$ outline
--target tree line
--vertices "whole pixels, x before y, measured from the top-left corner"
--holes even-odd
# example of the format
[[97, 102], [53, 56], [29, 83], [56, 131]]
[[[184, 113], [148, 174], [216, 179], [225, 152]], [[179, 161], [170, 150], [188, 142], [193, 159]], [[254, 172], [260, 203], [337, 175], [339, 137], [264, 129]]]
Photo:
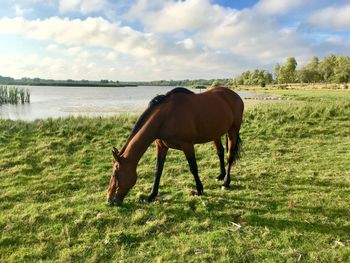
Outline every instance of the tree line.
[[266, 70], [260, 70], [246, 71], [231, 81], [231, 85], [259, 85], [263, 86], [274, 83], [280, 84], [295, 83], [346, 83], [350, 82], [350, 56], [329, 55], [320, 61], [317, 57], [313, 57], [310, 62], [299, 69], [297, 69], [298, 63], [294, 57], [287, 58], [284, 64], [275, 63], [274, 74]]
[[109, 86], [113, 87], [126, 86], [198, 86], [223, 85], [227, 86], [248, 85], [257, 85], [264, 86], [268, 84], [308, 83], [346, 83], [350, 82], [350, 56], [330, 55], [324, 58], [320, 61], [317, 57], [313, 57], [309, 63], [297, 69], [298, 63], [294, 57], [287, 58], [284, 64], [275, 63], [274, 72], [272, 73], [267, 70], [256, 69], [251, 71], [245, 71], [235, 78], [229, 79], [219, 79], [171, 80], [141, 81], [130, 81], [126, 82], [107, 80], [94, 81], [82, 80], [58, 80], [34, 78], [27, 78], [15, 79], [8, 77], [4, 77], [0, 76], [0, 84], [7, 85], [19, 85], [76, 86]]
[[71, 80], [73, 79], [61, 80], [46, 79], [36, 78], [30, 78], [26, 77], [19, 79], [15, 79], [10, 77], [6, 77], [0, 76], [0, 84], [5, 85], [16, 85], [39, 86], [72, 86], [95, 87], [117, 87], [138, 86], [129, 82], [125, 82], [105, 80], [96, 81], [84, 80], [85, 79], [79, 80]]
[[26, 77], [19, 79], [15, 79], [10, 77], [6, 77], [0, 76], [0, 84], [5, 85], [24, 85], [47, 86], [75, 86], [98, 87], [114, 87], [137, 86], [198, 86], [196, 85], [209, 86], [216, 80], [222, 83], [226, 83], [230, 81], [230, 79], [197, 79], [191, 80], [187, 79], [183, 80], [166, 80], [144, 81], [115, 81], [104, 79], [99, 81], [79, 80], [71, 80], [73, 79], [61, 80], [46, 79], [36, 78], [30, 78]]

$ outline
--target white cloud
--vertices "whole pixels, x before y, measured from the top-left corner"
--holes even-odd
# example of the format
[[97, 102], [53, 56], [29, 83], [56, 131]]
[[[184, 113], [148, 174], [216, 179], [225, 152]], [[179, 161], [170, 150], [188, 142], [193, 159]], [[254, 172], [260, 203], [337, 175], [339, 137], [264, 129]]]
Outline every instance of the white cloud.
[[229, 51], [233, 54], [245, 56], [249, 59], [255, 60], [257, 65], [269, 65], [288, 56], [295, 56], [299, 57], [311, 55], [311, 51], [307, 44], [292, 30], [279, 29], [274, 20], [265, 16], [260, 15], [250, 10], [244, 10], [236, 14], [224, 17], [220, 24], [210, 26], [196, 34], [194, 39], [198, 42], [205, 43], [209, 48]]
[[[213, 52], [209, 54], [214, 54], [218, 51], [226, 53], [226, 55], [235, 58], [239, 55], [241, 63], [245, 59], [245, 64], [250, 63], [249, 61], [255, 60], [255, 65], [271, 66], [271, 64], [288, 56], [306, 57], [311, 55], [311, 51], [308, 44], [301, 39], [296, 32], [297, 28], [280, 28], [275, 18], [268, 16], [273, 13], [284, 13], [303, 4], [303, 0], [288, 0], [284, 1], [276, 0], [262, 0], [251, 9], [238, 10], [213, 4], [208, 0], [167, 1], [155, 2], [148, 0], [139, 0], [131, 9], [129, 16], [136, 18], [144, 25], [147, 30], [152, 32], [171, 33], [175, 37], [180, 36], [176, 43], [190, 50], [194, 47], [195, 42], [197, 46], [205, 47]], [[181, 35], [180, 32], [191, 32], [191, 38]]]
[[5, 33], [20, 34], [32, 39], [41, 40], [49, 40], [59, 44], [74, 45], [107, 48], [115, 49], [116, 51], [131, 54], [134, 56], [142, 57], [151, 55], [157, 45], [153, 35], [140, 32], [134, 30], [129, 27], [123, 27], [118, 24], [110, 22], [102, 18], [88, 18], [84, 20], [53, 17], [52, 18], [41, 20], [28, 20], [21, 18], [4, 18], [0, 19], [0, 33]]
[[[109, 74], [111, 60], [114, 68], [118, 68], [118, 75], [113, 75], [114, 79], [129, 79], [147, 80], [168, 78], [199, 77], [201, 70], [209, 71], [218, 68], [211, 60], [217, 56], [214, 51], [211, 56], [209, 51], [205, 51], [194, 47], [193, 40], [186, 38], [180, 46], [170, 40], [164, 40], [153, 34], [140, 32], [100, 18], [88, 18], [84, 20], [53, 17], [48, 19], [40, 20], [27, 20], [23, 18], [0, 18], [0, 33], [15, 34], [34, 40], [51, 41], [46, 50], [54, 55], [60, 53], [65, 56], [66, 62], [61, 68], [67, 72], [67, 78], [73, 78], [72, 73], [77, 78], [90, 78], [98, 73], [105, 78], [111, 79]], [[37, 60], [32, 59], [31, 66], [25, 70], [20, 66], [21, 60], [14, 59], [12, 66], [18, 63], [18, 73], [7, 71], [12, 75], [17, 77], [21, 71], [26, 76], [37, 76], [42, 77], [43, 72], [51, 77], [52, 73], [48, 70], [34, 71], [40, 64], [35, 65]], [[101, 56], [97, 57], [87, 53], [90, 48], [98, 49], [100, 54], [104, 51], [109, 50], [106, 57], [106, 51]], [[86, 65], [95, 65], [90, 63], [95, 63], [97, 69], [92, 75]], [[73, 69], [70, 64], [81, 65], [81, 70]], [[118, 54], [124, 54], [123, 59], [113, 60]], [[61, 64], [56, 61], [51, 60], [57, 67]], [[128, 78], [122, 74], [131, 74]], [[61, 75], [57, 70], [57, 77]], [[69, 60], [75, 59], [74, 63]], [[226, 70], [231, 71], [231, 67]]]
[[[298, 31], [299, 24], [282, 28], [276, 17], [270, 14], [283, 14], [304, 4], [300, 0], [290, 1], [262, 0], [253, 7], [240, 10], [213, 4], [211, 0], [189, 0], [185, 1], [163, 0], [138, 0], [130, 9], [122, 22], [113, 22], [100, 17], [89, 17], [85, 19], [78, 19], [54, 17], [43, 19], [29, 20], [22, 17], [12, 18], [0, 18], [0, 33], [21, 35], [25, 41], [45, 41], [47, 48], [43, 51], [38, 51], [44, 58], [37, 57], [30, 61], [16, 60], [14, 54], [10, 65], [2, 74], [14, 72], [11, 76], [32, 76], [47, 77], [39, 74], [46, 74], [51, 77], [57, 74], [58, 78], [140, 80], [229, 77], [245, 70], [258, 67], [272, 69], [274, 63], [284, 61], [287, 56], [295, 56], [298, 61], [306, 61], [313, 55], [323, 54], [334, 48], [339, 50], [339, 41], [323, 41], [323, 45], [318, 46], [303, 37]], [[98, 1], [101, 5], [85, 0], [60, 0], [59, 5], [61, 13], [72, 12], [89, 13], [104, 9], [106, 1]], [[124, 25], [131, 21], [126, 18], [141, 24], [142, 31]], [[6, 66], [0, 51], [1, 69]], [[61, 61], [56, 57], [62, 56]], [[48, 64], [41, 64], [46, 60]], [[342, 51], [347, 46], [342, 46]]]
[[70, 68], [70, 65], [63, 59], [56, 59], [40, 56], [37, 54], [20, 55], [12, 54], [1, 55], [0, 66], [2, 70], [2, 74], [19, 78], [24, 77], [42, 76], [43, 72], [45, 72], [45, 77], [50, 78], [66, 78], [63, 74], [59, 74], [63, 71]]
[[109, 67], [98, 60], [86, 63], [86, 61], [78, 57], [67, 59], [66, 57], [58, 58], [54, 58], [40, 54], [33, 53], [35, 54], [22, 55], [12, 54], [1, 54], [0, 64], [1, 74], [5, 76], [11, 76], [16, 78], [29, 77], [36, 77], [52, 79], [82, 79], [97, 80], [101, 79], [122, 80], [130, 80], [129, 71], [126, 70], [124, 66], [118, 64], [114, 65], [117, 70], [111, 72]]
[[187, 38], [181, 41], [179, 41], [175, 44], [182, 45], [185, 47], [185, 48], [189, 50], [194, 48], [194, 42], [191, 38]]
[[24, 15], [24, 11], [20, 6], [16, 4], [15, 6], [15, 10], [16, 16], [22, 17]]
[[92, 13], [101, 11], [105, 6], [106, 6], [107, 2], [106, 0], [60, 0], [59, 3], [59, 10], [61, 13], [72, 12], [80, 12], [84, 14]]
[[110, 52], [106, 53], [104, 57], [105, 57], [105, 59], [113, 61], [117, 59], [119, 54], [117, 52], [113, 51], [108, 51]]
[[54, 44], [49, 44], [46, 49], [49, 51], [54, 51], [58, 50], [58, 45]]
[[175, 1], [161, 1], [139, 0], [131, 9], [127, 16], [141, 21], [145, 25], [147, 29], [153, 32], [169, 32], [188, 31], [197, 30], [217, 22], [221, 20], [221, 17], [227, 15], [227, 12], [233, 13], [237, 11], [231, 9], [227, 9], [217, 5], [212, 5], [209, 0], [199, 0]]
[[268, 15], [275, 14], [284, 14], [289, 12], [293, 9], [306, 4], [310, 3], [310, 1], [300, 0], [261, 0], [255, 5], [254, 9], [260, 13]]
[[90, 53], [86, 50], [81, 47], [77, 46], [73, 47], [71, 47], [67, 49], [66, 50], [67, 54], [69, 54], [71, 56], [75, 57], [88, 58], [90, 55]]
[[338, 7], [328, 7], [324, 9], [318, 11], [311, 15], [309, 19], [309, 22], [313, 25], [325, 28], [338, 29], [350, 29], [350, 4]]
[[18, 4], [15, 4], [14, 9], [15, 9], [15, 13], [17, 17], [23, 17], [24, 15], [33, 11], [33, 9], [29, 8], [24, 8]]

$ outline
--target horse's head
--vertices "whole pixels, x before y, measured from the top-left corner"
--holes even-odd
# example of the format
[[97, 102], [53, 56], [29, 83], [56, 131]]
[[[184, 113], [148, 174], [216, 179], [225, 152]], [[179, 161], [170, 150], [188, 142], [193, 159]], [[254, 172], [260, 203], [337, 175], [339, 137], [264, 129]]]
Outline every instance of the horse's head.
[[137, 176], [136, 175], [136, 170], [130, 166], [128, 162], [124, 157], [120, 156], [118, 151], [114, 146], [112, 152], [114, 160], [112, 169], [112, 173], [108, 189], [107, 197], [109, 205], [116, 205], [118, 206], [122, 204], [124, 198], [132, 187], [135, 185]]

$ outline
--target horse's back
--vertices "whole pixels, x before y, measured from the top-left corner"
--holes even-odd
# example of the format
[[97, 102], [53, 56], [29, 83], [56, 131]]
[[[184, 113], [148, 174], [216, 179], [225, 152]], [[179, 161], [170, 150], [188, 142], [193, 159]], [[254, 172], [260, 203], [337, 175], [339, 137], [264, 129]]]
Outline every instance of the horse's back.
[[178, 99], [178, 101], [174, 101], [174, 108], [179, 108], [177, 106], [182, 104], [180, 100], [184, 102], [182, 108], [185, 109], [188, 115], [192, 115], [192, 119], [194, 120], [203, 118], [208, 121], [213, 121], [213, 119], [219, 118], [221, 121], [235, 119], [240, 119], [243, 113], [244, 105], [242, 100], [240, 96], [236, 93], [230, 89], [221, 87], [216, 87], [218, 88], [213, 88], [205, 92], [191, 96], [184, 96]]
[[230, 89], [222, 87], [218, 87], [209, 90], [199, 95], [203, 95], [208, 97], [209, 99], [214, 96], [216, 96], [220, 97], [226, 101], [231, 107], [231, 109], [238, 112], [243, 113], [244, 105], [243, 101], [239, 95], [237, 93]]
[[243, 115], [244, 108], [244, 104], [242, 99], [237, 93], [232, 90], [228, 89], [229, 88], [217, 87], [219, 88], [215, 88], [208, 91], [208, 94], [214, 94], [221, 97], [227, 104], [230, 109], [231, 109], [233, 117], [236, 121], [237, 122], [241, 123]]
[[173, 94], [163, 106], [162, 111], [165, 117], [161, 134], [166, 139], [180, 139], [194, 143], [202, 143], [214, 140], [226, 133], [230, 128], [236, 125], [240, 126], [243, 109], [243, 103], [240, 97], [234, 92], [226, 88], [215, 88], [199, 94], [179, 93]]

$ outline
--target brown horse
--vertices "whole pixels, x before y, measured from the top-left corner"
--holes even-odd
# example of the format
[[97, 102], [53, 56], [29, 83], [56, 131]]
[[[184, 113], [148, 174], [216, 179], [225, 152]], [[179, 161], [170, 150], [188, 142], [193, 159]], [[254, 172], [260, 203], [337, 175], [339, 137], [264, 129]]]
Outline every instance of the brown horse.
[[[230, 185], [230, 172], [232, 163], [239, 157], [240, 139], [239, 134], [244, 106], [242, 99], [234, 92], [226, 88], [219, 87], [211, 89], [201, 94], [196, 94], [184, 88], [176, 88], [164, 95], [159, 95], [152, 100], [148, 107], [138, 120], [126, 143], [120, 152], [114, 147], [112, 152], [115, 160], [108, 189], [108, 201], [110, 205], [121, 205], [125, 196], [135, 184], [137, 179], [136, 168], [141, 157], [154, 140], [156, 144], [157, 156], [156, 174], [153, 189], [147, 201], [153, 201], [158, 193], [159, 183], [168, 149], [173, 148], [184, 152], [195, 180], [198, 195], [202, 195], [203, 187], [199, 177], [195, 155], [194, 144], [204, 143], [214, 141], [220, 161], [220, 168], [221, 172], [217, 179], [224, 180], [223, 189], [228, 189]], [[227, 134], [228, 165], [227, 172], [225, 171], [224, 156], [224, 149], [221, 142], [221, 135]]]

